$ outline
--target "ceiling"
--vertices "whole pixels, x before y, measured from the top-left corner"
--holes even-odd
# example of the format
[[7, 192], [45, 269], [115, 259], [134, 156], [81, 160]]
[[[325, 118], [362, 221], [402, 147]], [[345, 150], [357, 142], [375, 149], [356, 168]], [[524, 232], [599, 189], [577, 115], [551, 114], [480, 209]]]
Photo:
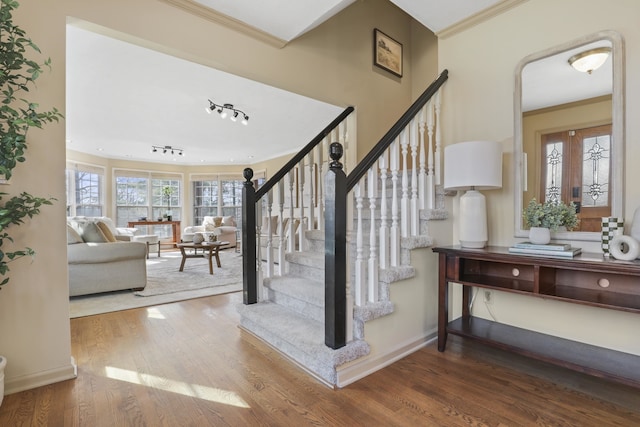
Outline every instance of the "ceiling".
[[[180, 59], [146, 48], [102, 35], [73, 25], [67, 25], [67, 94], [66, 117], [67, 147], [72, 150], [110, 158], [162, 163], [175, 162], [187, 165], [245, 165], [295, 152], [308, 142], [342, 111], [344, 106], [335, 106]], [[206, 7], [287, 42], [310, 30], [351, 4], [356, 0], [317, 0], [309, 3], [296, 0], [261, 0], [258, 7], [254, 0], [194, 0]], [[390, 0], [435, 33], [505, 0]], [[230, 103], [250, 116], [247, 126], [205, 112], [209, 99], [217, 104]], [[184, 150], [184, 156], [150, 152], [153, 145], [170, 146]]]
[[524, 112], [612, 94], [613, 90], [613, 63], [611, 55], [602, 66], [590, 74], [577, 71], [568, 65], [568, 60], [574, 55], [592, 49], [600, 47], [607, 47], [612, 48], [612, 43], [608, 40], [600, 40], [552, 55], [526, 64], [522, 70], [522, 111]]

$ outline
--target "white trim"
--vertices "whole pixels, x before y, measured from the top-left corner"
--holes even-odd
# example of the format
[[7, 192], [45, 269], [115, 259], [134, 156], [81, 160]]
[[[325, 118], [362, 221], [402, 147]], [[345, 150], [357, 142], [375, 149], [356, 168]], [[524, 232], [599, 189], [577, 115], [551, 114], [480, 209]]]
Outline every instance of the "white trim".
[[529, 0], [504, 0], [487, 9], [481, 11], [467, 18], [448, 27], [434, 33], [438, 38], [443, 39], [461, 32], [465, 30], [487, 21], [502, 13]]
[[10, 394], [32, 389], [67, 380], [77, 378], [77, 365], [74, 358], [71, 356], [69, 365], [54, 369], [34, 373], [13, 378], [6, 379], [5, 384], [5, 394]]
[[437, 330], [434, 328], [425, 335], [408, 342], [373, 358], [364, 357], [353, 362], [344, 367], [337, 367], [336, 378], [336, 387], [342, 388], [354, 382], [390, 365], [395, 362], [423, 348], [437, 339]]
[[232, 29], [246, 35], [269, 44], [278, 48], [284, 47], [288, 42], [263, 31], [215, 10], [193, 1], [189, 0], [163, 0], [163, 1], [188, 12], [210, 21]]

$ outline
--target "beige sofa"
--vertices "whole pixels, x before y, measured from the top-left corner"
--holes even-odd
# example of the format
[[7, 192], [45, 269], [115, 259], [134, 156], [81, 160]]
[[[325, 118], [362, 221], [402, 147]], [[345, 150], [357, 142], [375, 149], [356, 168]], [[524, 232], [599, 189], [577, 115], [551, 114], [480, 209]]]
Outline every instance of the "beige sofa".
[[222, 247], [223, 248], [236, 247], [236, 238], [237, 224], [233, 216], [215, 216], [204, 216], [202, 225], [185, 227], [180, 239], [184, 242], [193, 242], [196, 233], [210, 233], [217, 234], [217, 241], [226, 241], [230, 244]]
[[145, 243], [127, 241], [136, 233], [132, 229], [117, 229], [109, 218], [103, 217], [72, 217], [67, 219], [67, 249], [69, 281], [69, 296], [76, 296], [121, 290], [136, 289], [143, 289], [147, 283], [146, 265], [147, 247]]

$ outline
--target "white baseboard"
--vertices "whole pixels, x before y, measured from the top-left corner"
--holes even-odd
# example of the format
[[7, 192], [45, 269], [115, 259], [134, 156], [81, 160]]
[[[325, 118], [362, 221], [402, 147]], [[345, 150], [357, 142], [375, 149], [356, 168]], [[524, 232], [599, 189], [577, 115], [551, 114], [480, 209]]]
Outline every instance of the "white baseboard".
[[19, 392], [47, 385], [58, 382], [76, 378], [77, 376], [77, 365], [74, 358], [71, 356], [70, 364], [59, 368], [38, 372], [9, 379], [5, 379], [5, 395]]
[[437, 334], [434, 330], [433, 332], [401, 345], [382, 354], [378, 355], [373, 358], [363, 358], [342, 369], [338, 366], [337, 377], [337, 387], [342, 388], [393, 363], [422, 348], [437, 339]]

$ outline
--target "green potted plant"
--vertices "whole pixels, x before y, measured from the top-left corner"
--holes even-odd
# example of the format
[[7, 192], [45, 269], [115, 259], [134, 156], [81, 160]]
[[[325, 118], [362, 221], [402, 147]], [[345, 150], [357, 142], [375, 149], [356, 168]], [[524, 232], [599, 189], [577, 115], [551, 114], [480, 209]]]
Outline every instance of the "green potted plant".
[[577, 227], [579, 223], [579, 219], [576, 212], [576, 207], [573, 202], [568, 205], [561, 202], [546, 201], [542, 204], [533, 198], [529, 203], [523, 213], [523, 218], [526, 224], [530, 229], [530, 240], [534, 243], [547, 244], [550, 240], [550, 232], [554, 232], [563, 227], [567, 230], [571, 230]]
[[[25, 152], [27, 148], [26, 135], [31, 127], [41, 128], [44, 124], [59, 120], [64, 116], [55, 108], [44, 112], [38, 111], [39, 105], [18, 96], [25, 92], [29, 92], [29, 88], [41, 74], [44, 67], [50, 68], [50, 59], [45, 60], [42, 65], [26, 56], [28, 49], [40, 53], [40, 49], [26, 35], [25, 31], [13, 23], [12, 12], [19, 6], [18, 2], [11, 0], [2, 0], [0, 12], [0, 84], [2, 91], [0, 107], [0, 177], [9, 180], [15, 167], [20, 163], [25, 161]], [[9, 271], [8, 263], [24, 256], [34, 256], [34, 250], [27, 248], [5, 253], [3, 249], [5, 242], [14, 242], [6, 230], [9, 226], [23, 224], [26, 217], [30, 218], [40, 213], [41, 205], [50, 205], [52, 198], [37, 197], [25, 192], [5, 200], [9, 194], [2, 192], [0, 196], [0, 287], [10, 280], [6, 276]]]
[[162, 189], [162, 194], [167, 200], [167, 210], [165, 215], [164, 215], [167, 219], [167, 221], [171, 221], [172, 219], [171, 202], [171, 195], [172, 195], [174, 191], [172, 187], [170, 186], [164, 186]]
[[[27, 148], [26, 134], [31, 127], [41, 128], [44, 124], [57, 121], [64, 116], [55, 108], [48, 111], [40, 111], [37, 103], [28, 101], [24, 97], [41, 73], [44, 67], [50, 68], [50, 58], [41, 64], [25, 56], [28, 50], [40, 53], [39, 49], [19, 26], [14, 24], [12, 14], [20, 4], [13, 0], [1, 0], [0, 17], [0, 84], [1, 88], [0, 103], [0, 178], [6, 182], [10, 180], [13, 171], [18, 164], [25, 161], [25, 152]], [[52, 205], [53, 198], [38, 197], [25, 192], [12, 196], [5, 192], [0, 192], [0, 287], [8, 283], [9, 263], [25, 256], [32, 256], [36, 253], [30, 248], [19, 249], [6, 252], [5, 244], [14, 242], [6, 229], [23, 224], [24, 220], [40, 213], [41, 205]], [[7, 360], [0, 355], [0, 404], [4, 393], [4, 368]]]

